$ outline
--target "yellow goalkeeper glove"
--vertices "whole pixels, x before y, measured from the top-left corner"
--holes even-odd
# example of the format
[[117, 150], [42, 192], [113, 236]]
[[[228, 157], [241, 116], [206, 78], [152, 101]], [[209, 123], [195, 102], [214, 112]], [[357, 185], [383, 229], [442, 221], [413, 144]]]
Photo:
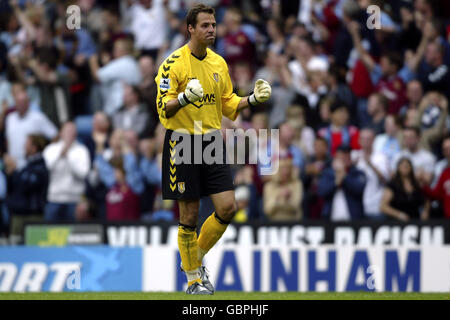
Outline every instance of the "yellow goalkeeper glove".
[[252, 106], [262, 103], [266, 101], [270, 98], [271, 94], [271, 88], [270, 84], [266, 81], [262, 79], [258, 79], [255, 83], [254, 93], [250, 95], [248, 99], [249, 104]]
[[203, 98], [203, 89], [198, 79], [193, 79], [188, 82], [188, 83], [184, 92], [181, 92], [178, 96], [178, 100], [181, 106], [183, 107], [189, 104], [189, 103], [193, 103]]

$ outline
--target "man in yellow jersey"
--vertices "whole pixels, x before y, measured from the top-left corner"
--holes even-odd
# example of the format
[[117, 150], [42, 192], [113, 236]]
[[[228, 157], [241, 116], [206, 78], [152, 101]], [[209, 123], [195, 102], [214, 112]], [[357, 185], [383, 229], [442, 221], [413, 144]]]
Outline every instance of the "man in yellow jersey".
[[[202, 263], [203, 257], [221, 237], [236, 212], [234, 189], [230, 168], [226, 161], [225, 146], [219, 155], [222, 161], [212, 163], [197, 163], [177, 161], [181, 141], [191, 140], [195, 145], [195, 139], [199, 137], [204, 138], [207, 134], [220, 132], [222, 115], [234, 121], [242, 109], [269, 100], [271, 93], [271, 86], [265, 81], [260, 79], [256, 81], [254, 92], [248, 97], [239, 97], [234, 94], [226, 60], [207, 47], [214, 43], [216, 35], [215, 11], [211, 7], [198, 3], [189, 10], [186, 19], [190, 40], [188, 44], [176, 50], [163, 62], [155, 79], [158, 87], [157, 106], [159, 117], [166, 130], [163, 153], [162, 178], [163, 198], [178, 200], [180, 214], [178, 233], [178, 243], [183, 269], [187, 276], [188, 284], [187, 294], [213, 294], [214, 288]], [[201, 196], [210, 196], [216, 210], [205, 221], [198, 236], [196, 230]], [[200, 152], [191, 149], [187, 158], [191, 160], [205, 149], [206, 143], [202, 139]]]

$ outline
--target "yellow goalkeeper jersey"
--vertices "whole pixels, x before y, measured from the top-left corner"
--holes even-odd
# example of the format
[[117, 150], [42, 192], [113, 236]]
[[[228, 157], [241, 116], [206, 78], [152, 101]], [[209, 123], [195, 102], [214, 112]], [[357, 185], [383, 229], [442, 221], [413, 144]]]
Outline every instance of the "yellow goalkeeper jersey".
[[[233, 93], [233, 89], [227, 65], [224, 59], [209, 48], [208, 47], [206, 55], [203, 59], [195, 58], [187, 44], [172, 53], [161, 65], [155, 80], [158, 88], [157, 101], [157, 109], [160, 121], [166, 129], [177, 130], [183, 129], [188, 130], [190, 134], [203, 134], [211, 130], [220, 129], [223, 115], [232, 120], [235, 120], [238, 114], [237, 109], [239, 103], [242, 98]], [[203, 98], [180, 109], [174, 116], [167, 118], [165, 111], [166, 104], [169, 100], [176, 99], [179, 93], [184, 91], [188, 82], [192, 79], [198, 79], [203, 88]]]

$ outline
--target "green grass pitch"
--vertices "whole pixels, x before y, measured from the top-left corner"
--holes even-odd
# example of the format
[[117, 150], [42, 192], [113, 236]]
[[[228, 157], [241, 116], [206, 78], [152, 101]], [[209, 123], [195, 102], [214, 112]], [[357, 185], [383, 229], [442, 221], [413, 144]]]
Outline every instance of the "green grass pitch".
[[287, 292], [280, 293], [278, 292], [217, 292], [211, 296], [197, 296], [187, 295], [182, 292], [169, 293], [163, 292], [75, 292], [53, 293], [41, 292], [43, 293], [0, 293], [0, 300], [450, 300], [450, 293], [393, 293], [389, 292], [383, 293], [358, 292], [350, 293], [343, 293]]

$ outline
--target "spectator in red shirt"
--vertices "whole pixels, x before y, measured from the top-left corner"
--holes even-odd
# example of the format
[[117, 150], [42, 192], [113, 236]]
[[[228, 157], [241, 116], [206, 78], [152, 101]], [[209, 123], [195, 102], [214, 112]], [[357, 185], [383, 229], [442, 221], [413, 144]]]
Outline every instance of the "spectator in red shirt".
[[255, 61], [255, 57], [254, 46], [250, 39], [242, 28], [242, 14], [240, 10], [233, 8], [231, 8], [226, 11], [223, 22], [223, 26], [218, 30], [218, 34], [223, 33], [224, 57], [228, 64], [232, 75], [233, 75], [233, 67], [238, 62], [246, 62], [252, 67]]
[[342, 145], [349, 147], [353, 150], [357, 150], [360, 149], [359, 140], [359, 131], [355, 126], [348, 125], [349, 119], [349, 114], [348, 107], [343, 103], [339, 101], [335, 101], [330, 107], [331, 117], [331, 124], [323, 129], [319, 130], [318, 134], [326, 140], [329, 146], [330, 150], [330, 154], [334, 157], [337, 149]]
[[419, 179], [419, 180], [423, 186], [423, 191], [427, 196], [433, 200], [437, 200], [443, 202], [443, 209], [445, 218], [450, 218], [450, 167], [447, 167], [442, 173], [435, 187], [434, 188], [428, 187], [430, 186], [424, 184], [424, 179]]
[[111, 161], [114, 168], [114, 171], [116, 183], [111, 187], [106, 196], [106, 212], [107, 220], [138, 220], [140, 216], [139, 199], [138, 195], [135, 194], [126, 181], [126, 173], [121, 159], [118, 158]]
[[[395, 52], [387, 52], [382, 55], [378, 64], [363, 46], [360, 34], [360, 25], [356, 22], [349, 23], [349, 29], [355, 48], [359, 54], [359, 58], [369, 72], [371, 80], [374, 86], [375, 91], [384, 95], [389, 101], [388, 114], [397, 114], [402, 107], [407, 103], [406, 93], [406, 88], [405, 84], [409, 79], [410, 73], [407, 72], [407, 69], [403, 69], [403, 63], [401, 55]], [[358, 110], [361, 112], [364, 110]]]

